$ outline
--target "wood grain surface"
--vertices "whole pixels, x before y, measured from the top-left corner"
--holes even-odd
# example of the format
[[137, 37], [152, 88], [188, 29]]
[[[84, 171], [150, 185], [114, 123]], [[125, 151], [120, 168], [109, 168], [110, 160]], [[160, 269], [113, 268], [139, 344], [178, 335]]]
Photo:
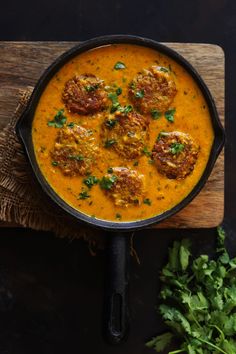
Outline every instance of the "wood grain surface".
[[[0, 71], [0, 129], [2, 129], [8, 122], [16, 107], [18, 99], [19, 89], [23, 89], [29, 86], [34, 86], [40, 76], [54, 59], [66, 50], [77, 44], [77, 42], [0, 42], [0, 60], [1, 64]], [[224, 154], [222, 152], [209, 179], [200, 194], [185, 208], [179, 213], [154, 227], [163, 228], [205, 228], [214, 227], [221, 223], [224, 215]], [[182, 55], [192, 64], [202, 77], [209, 88], [214, 98], [221, 121], [224, 125], [224, 52], [219, 46], [208, 44], [176, 43], [163, 43], [179, 52]]]

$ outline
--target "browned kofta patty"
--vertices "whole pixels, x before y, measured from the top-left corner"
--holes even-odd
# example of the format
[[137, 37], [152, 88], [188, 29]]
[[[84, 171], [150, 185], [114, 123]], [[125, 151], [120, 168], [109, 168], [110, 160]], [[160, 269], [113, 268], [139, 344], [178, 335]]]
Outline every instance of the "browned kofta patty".
[[113, 200], [115, 205], [118, 206], [126, 207], [129, 205], [137, 205], [141, 204], [143, 198], [144, 188], [143, 179], [143, 175], [139, 174], [137, 171], [133, 170], [123, 167], [115, 167], [111, 169], [113, 171], [109, 174], [106, 174], [102, 179], [100, 183], [101, 187], [108, 196]]
[[142, 113], [150, 113], [155, 110], [162, 112], [164, 112], [168, 109], [172, 102], [177, 92], [176, 86], [174, 81], [169, 70], [165, 68], [157, 66], [153, 66], [149, 69], [145, 69], [136, 76], [129, 85], [129, 89], [128, 93], [130, 99], [138, 110]]
[[148, 128], [149, 122], [148, 118], [141, 115], [136, 112], [132, 111], [126, 114], [121, 112], [117, 111], [114, 116], [111, 115], [103, 122], [101, 134], [104, 146], [108, 148], [112, 148], [122, 157], [128, 159], [134, 159], [141, 155], [147, 139], [148, 137]]
[[152, 153], [152, 158], [159, 172], [165, 176], [170, 179], [183, 179], [190, 174], [193, 170], [198, 156], [199, 150], [199, 146], [193, 141], [192, 137], [188, 134], [176, 131], [171, 132], [161, 132], [153, 148]]
[[62, 99], [66, 106], [69, 111], [73, 113], [83, 114], [86, 115], [95, 113], [100, 111], [106, 107], [107, 103], [107, 94], [104, 88], [104, 81], [92, 74], [86, 74], [82, 75], [77, 75], [73, 77], [73, 78], [66, 82], [62, 95]]
[[89, 130], [77, 125], [72, 126], [74, 127], [66, 127], [59, 130], [56, 138], [54, 146], [51, 152], [52, 164], [60, 169], [64, 175], [71, 176], [82, 175], [82, 176], [87, 174], [91, 171], [91, 167], [96, 163], [95, 159], [97, 155], [98, 151], [98, 147], [97, 147], [91, 130]]

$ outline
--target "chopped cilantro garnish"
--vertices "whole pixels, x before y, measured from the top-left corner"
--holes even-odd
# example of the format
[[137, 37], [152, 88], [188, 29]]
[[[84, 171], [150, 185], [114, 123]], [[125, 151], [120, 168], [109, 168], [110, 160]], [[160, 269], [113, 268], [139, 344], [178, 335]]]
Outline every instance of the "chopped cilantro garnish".
[[58, 166], [59, 163], [57, 161], [53, 161], [50, 163], [54, 166]]
[[151, 115], [154, 120], [156, 120], [160, 118], [162, 114], [161, 112], [156, 109], [152, 109], [151, 111]]
[[58, 111], [56, 115], [55, 115], [53, 120], [47, 122], [48, 126], [58, 128], [62, 128], [66, 122], [67, 119], [65, 115], [64, 114], [64, 109], [62, 109]]
[[106, 190], [110, 190], [114, 184], [117, 180], [117, 177], [114, 175], [113, 175], [109, 177], [105, 177], [105, 176], [100, 180], [100, 184], [101, 188]]
[[97, 177], [93, 176], [89, 176], [83, 180], [83, 183], [89, 188], [93, 188], [91, 187], [99, 182], [99, 179]]
[[78, 199], [86, 199], [90, 197], [90, 196], [87, 191], [82, 191], [79, 195]]
[[115, 119], [108, 119], [105, 121], [105, 125], [109, 128], [111, 129], [117, 124], [117, 120]]
[[129, 85], [129, 87], [133, 90], [137, 89], [136, 88], [136, 83], [132, 81]]
[[143, 203], [149, 205], [150, 207], [151, 204], [151, 200], [149, 198], [145, 198], [143, 201]]
[[71, 122], [66, 125], [70, 128], [73, 128], [75, 124], [74, 122]]
[[174, 109], [171, 109], [165, 112], [165, 117], [169, 122], [173, 123], [174, 121], [174, 115], [176, 111], [175, 107]]
[[165, 72], [169, 72], [169, 70], [165, 67], [160, 67], [159, 70]]
[[121, 70], [126, 68], [126, 65], [122, 62], [118, 61], [114, 66], [114, 69], [117, 70]]
[[129, 113], [133, 110], [133, 107], [130, 105], [126, 105], [128, 106], [120, 106], [118, 107], [118, 111], [124, 114], [125, 115], [127, 115]]
[[113, 173], [113, 168], [111, 167], [110, 166], [107, 170], [108, 173]]
[[161, 131], [158, 135], [157, 139], [155, 140], [158, 141], [163, 137], [166, 136], [168, 136], [169, 133], [167, 132]]
[[184, 146], [185, 148], [184, 144], [182, 144], [177, 142], [172, 144], [171, 144], [170, 148], [170, 152], [174, 155], [175, 154], [177, 154], [184, 150]]
[[121, 214], [117, 213], [116, 214], [116, 219], [121, 219], [122, 218]]
[[147, 157], [150, 157], [151, 156], [151, 152], [149, 151], [147, 147], [144, 147], [142, 151]]
[[116, 92], [117, 96], [121, 95], [122, 92], [122, 88], [120, 87], [119, 86], [116, 90]]
[[111, 113], [113, 113], [117, 110], [120, 105], [119, 100], [118, 102], [118, 97], [116, 93], [110, 93], [109, 92], [108, 97], [112, 102], [112, 106], [110, 110]]
[[97, 90], [99, 87], [99, 83], [92, 85], [88, 85], [84, 86], [84, 87], [87, 92], [91, 92]]
[[145, 94], [144, 90], [142, 89], [138, 91], [136, 91], [135, 96], [137, 98], [143, 98]]
[[109, 139], [105, 141], [104, 147], [107, 148], [108, 148], [117, 143], [118, 142], [114, 139]]
[[68, 158], [73, 160], [82, 161], [84, 160], [84, 157], [81, 155], [68, 155]]

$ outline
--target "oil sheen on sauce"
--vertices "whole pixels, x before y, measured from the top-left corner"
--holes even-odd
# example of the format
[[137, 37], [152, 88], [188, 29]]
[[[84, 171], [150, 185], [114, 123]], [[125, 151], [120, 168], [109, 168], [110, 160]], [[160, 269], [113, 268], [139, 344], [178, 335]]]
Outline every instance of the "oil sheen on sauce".
[[[177, 63], [168, 57], [152, 49], [140, 46], [123, 44], [103, 46], [79, 55], [64, 65], [49, 82], [38, 103], [33, 122], [32, 137], [37, 161], [44, 176], [56, 193], [72, 207], [89, 216], [104, 220], [115, 221], [131, 221], [145, 219], [163, 213], [176, 205], [188, 195], [199, 180], [206, 166], [214, 139], [214, 135], [208, 108], [204, 98], [199, 88], [190, 75]], [[193, 172], [183, 180], [169, 179], [160, 174], [145, 154], [138, 158], [138, 165], [134, 166], [134, 161], [127, 161], [121, 158], [113, 151], [100, 146], [100, 153], [92, 174], [99, 178], [106, 174], [108, 167], [123, 166], [136, 170], [145, 177], [145, 198], [149, 199], [152, 203], [122, 207], [115, 206], [112, 200], [106, 196], [98, 184], [89, 189], [89, 198], [82, 200], [77, 197], [84, 187], [83, 181], [84, 177], [79, 176], [73, 177], [64, 176], [57, 166], [53, 166], [50, 154], [59, 128], [49, 127], [47, 123], [52, 120], [58, 110], [63, 109], [67, 118], [67, 123], [73, 122], [89, 129], [93, 129], [98, 145], [100, 141], [100, 131], [106, 112], [102, 112], [88, 116], [70, 113], [63, 104], [61, 96], [65, 83], [76, 74], [80, 75], [86, 73], [93, 74], [104, 80], [106, 85], [115, 84], [123, 90], [119, 98], [120, 103], [124, 105], [130, 103], [127, 98], [128, 84], [142, 69], [150, 67], [156, 65], [171, 68], [178, 91], [171, 106], [176, 109], [174, 123], [168, 122], [164, 115], [158, 119], [150, 120], [148, 150], [151, 151], [159, 133], [163, 131], [179, 131], [190, 134], [195, 141], [200, 147], [198, 158]], [[114, 70], [114, 65], [118, 62], [125, 63], [126, 68], [121, 70]]]

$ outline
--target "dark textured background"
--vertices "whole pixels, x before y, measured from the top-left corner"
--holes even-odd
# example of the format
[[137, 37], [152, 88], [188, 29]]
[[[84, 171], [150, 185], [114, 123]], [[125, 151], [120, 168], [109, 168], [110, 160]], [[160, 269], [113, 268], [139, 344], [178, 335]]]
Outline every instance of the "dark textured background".
[[[163, 328], [153, 308], [157, 302], [158, 285], [157, 281], [158, 271], [165, 261], [168, 247], [174, 239], [191, 235], [196, 253], [203, 252], [211, 252], [215, 236], [215, 230], [162, 231], [150, 230], [136, 233], [135, 246], [140, 257], [141, 265], [131, 260], [130, 298], [131, 312], [131, 332], [128, 341], [119, 347], [111, 347], [104, 342], [101, 335], [101, 322], [105, 265], [104, 251], [98, 252], [97, 257], [91, 257], [85, 243], [77, 241], [58, 240], [51, 234], [14, 229], [9, 230], [1, 229], [0, 246], [0, 354], [70, 354], [77, 353], [90, 354], [94, 353], [105, 354], [134, 354], [152, 353], [143, 346], [145, 341]], [[235, 234], [236, 222], [234, 212], [236, 205], [236, 187], [235, 148], [236, 127], [235, 116], [236, 106], [235, 93], [236, 71], [236, 3], [232, 0], [198, 0], [192, 1], [172, 0], [124, 1], [101, 0], [15, 1], [9, 0], [1, 3], [0, 20], [0, 40], [84, 40], [98, 35], [124, 33], [149, 37], [158, 41], [195, 42], [215, 43], [223, 47], [226, 57], [226, 170], [225, 179], [226, 191], [224, 224], [228, 234], [228, 245], [234, 255], [236, 252]]]

